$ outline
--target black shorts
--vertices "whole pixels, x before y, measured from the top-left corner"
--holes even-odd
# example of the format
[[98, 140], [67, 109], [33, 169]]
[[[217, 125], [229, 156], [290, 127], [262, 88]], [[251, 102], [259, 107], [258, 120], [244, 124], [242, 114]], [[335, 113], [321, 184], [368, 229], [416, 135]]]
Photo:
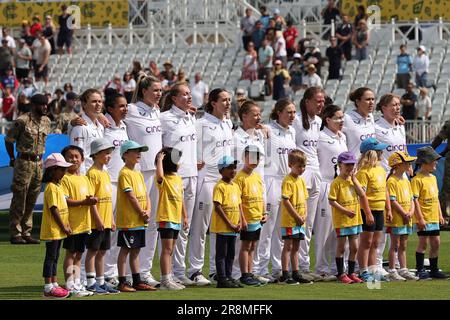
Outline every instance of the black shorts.
[[257, 229], [259, 230], [251, 231], [241, 231], [240, 234], [240, 240], [243, 241], [258, 241], [260, 238], [261, 228]]
[[295, 235], [290, 235], [282, 236], [283, 241], [284, 240], [295, 239], [303, 240], [305, 239], [305, 235], [304, 234], [300, 232], [301, 233], [293, 234]]
[[39, 71], [40, 65], [36, 64], [35, 73], [35, 77], [38, 78], [46, 78], [48, 75], [48, 67], [49, 66], [45, 65], [42, 71], [41, 72]]
[[64, 239], [63, 244], [63, 248], [71, 252], [76, 252], [83, 253], [85, 250], [86, 246], [86, 242], [88, 234], [86, 233], [80, 233], [82, 234], [71, 235]]
[[62, 48], [65, 44], [67, 48], [70, 48], [71, 46], [72, 39], [72, 35], [70, 34], [59, 33], [57, 39], [57, 46], [61, 48]]
[[417, 234], [419, 236], [426, 236], [424, 237], [431, 236], [439, 236], [440, 234], [440, 230], [434, 230], [430, 231], [418, 231]]
[[178, 239], [179, 230], [177, 230], [170, 228], [158, 228], [157, 231], [159, 232], [161, 240], [162, 239], [174, 239], [174, 240]]
[[144, 229], [142, 230], [120, 230], [118, 233], [117, 247], [125, 247], [129, 249], [136, 249], [145, 247], [145, 231]]
[[23, 79], [23, 78], [27, 78], [29, 74], [30, 69], [26, 69], [16, 68], [16, 76], [19, 81]]
[[366, 223], [366, 218], [365, 214], [363, 210], [361, 210], [361, 214], [363, 222], [362, 228], [364, 233], [365, 232], [370, 232], [383, 231], [384, 227], [384, 211], [382, 211], [372, 210], [372, 214], [374, 218], [374, 224], [370, 226], [369, 227]]
[[109, 250], [111, 247], [111, 231], [110, 229], [106, 229], [103, 231], [96, 230], [94, 229], [91, 234], [87, 237], [86, 241], [86, 245], [87, 249], [96, 250]]

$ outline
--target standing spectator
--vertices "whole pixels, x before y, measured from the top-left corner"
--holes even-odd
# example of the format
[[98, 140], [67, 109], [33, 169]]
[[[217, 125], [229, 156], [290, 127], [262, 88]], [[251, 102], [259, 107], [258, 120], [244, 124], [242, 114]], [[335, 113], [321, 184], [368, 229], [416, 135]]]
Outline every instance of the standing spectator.
[[338, 40], [338, 44], [341, 48], [343, 51], [345, 58], [347, 61], [351, 60], [352, 42], [353, 26], [349, 21], [349, 17], [347, 14], [343, 14], [345, 15], [342, 15], [342, 23], [337, 27], [336, 32], [336, 36]]
[[258, 66], [257, 57], [257, 53], [254, 47], [253, 41], [248, 43], [248, 48], [246, 56], [244, 57], [242, 75], [240, 79], [253, 81], [257, 79], [257, 70]]
[[187, 84], [188, 86], [189, 82], [189, 79], [186, 78], [186, 75], [183, 69], [180, 68], [178, 71], [177, 77], [176, 78], [176, 82], [181, 83]]
[[416, 109], [415, 105], [417, 101], [417, 96], [414, 92], [414, 85], [411, 81], [407, 86], [405, 94], [401, 97], [402, 111], [402, 115], [405, 120], [415, 120], [416, 118]]
[[3, 118], [8, 121], [12, 121], [13, 119], [15, 108], [15, 98], [10, 87], [6, 87], [4, 90], [3, 96], [1, 113]]
[[280, 99], [286, 98], [287, 96], [286, 88], [290, 87], [289, 86], [290, 78], [291, 80], [289, 73], [284, 67], [281, 60], [277, 60], [276, 59], [274, 68], [273, 87], [273, 100], [277, 101]]
[[8, 42], [8, 47], [13, 50], [17, 47], [16, 46], [14, 38], [11, 36], [10, 35], [10, 29], [6, 27], [2, 29], [2, 34], [0, 37], [0, 43], [1, 41], [1, 40], [6, 39]]
[[115, 74], [112, 80], [109, 80], [105, 86], [104, 85], [103, 91], [104, 91], [109, 88], [116, 90], [117, 93], [122, 93], [123, 87], [122, 88], [121, 78], [119, 74]]
[[27, 98], [31, 98], [37, 91], [37, 88], [35, 84], [33, 82], [32, 78], [23, 78], [21, 84], [18, 89], [18, 92], [19, 96], [22, 92]]
[[30, 68], [30, 62], [32, 59], [32, 53], [25, 40], [21, 38], [19, 41], [19, 49], [16, 53], [16, 77], [20, 82], [23, 78], [27, 78], [29, 74]]
[[166, 81], [168, 86], [170, 86], [175, 82], [176, 76], [175, 72], [174, 72], [172, 63], [169, 61], [167, 61], [163, 64], [164, 68], [164, 72], [163, 70], [160, 74], [163, 82], [164, 80]]
[[56, 120], [56, 127], [54, 131], [55, 133], [68, 134], [68, 126], [70, 122], [74, 119], [78, 118], [79, 115], [75, 112], [76, 106], [80, 101], [78, 96], [75, 92], [71, 92], [66, 95], [65, 103], [61, 113], [58, 116]]
[[293, 58], [293, 62], [289, 68], [289, 72], [291, 79], [290, 85], [295, 95], [295, 92], [301, 89], [302, 85], [303, 65], [301, 61], [301, 57], [300, 53], [294, 53]]
[[69, 20], [71, 17], [67, 10], [67, 7], [64, 3], [61, 7], [62, 14], [58, 18], [59, 28], [57, 40], [57, 43], [59, 54], [63, 54], [64, 44], [66, 47], [67, 53], [70, 54], [72, 53], [71, 45], [72, 43], [73, 30], [70, 25]]
[[304, 57], [304, 61], [305, 65], [313, 64], [315, 66], [316, 72], [320, 77], [321, 73], [321, 60], [322, 58], [321, 53], [315, 41], [310, 41], [308, 45], [307, 44], [309, 51], [305, 53]]
[[287, 66], [287, 57], [286, 42], [283, 36], [283, 35], [282, 31], [276, 31], [275, 41], [276, 40], [274, 47], [275, 49], [275, 55], [276, 59], [281, 60], [284, 68], [285, 67]]
[[401, 46], [400, 44], [400, 55], [397, 56], [397, 78], [396, 80], [397, 84], [397, 88], [406, 89], [407, 85], [408, 85], [411, 79], [410, 73], [412, 70], [412, 57], [407, 53], [406, 52], [407, 47], [406, 44], [402, 44]]
[[255, 50], [258, 52], [260, 48], [265, 37], [265, 33], [263, 25], [261, 21], [259, 20], [258, 20], [255, 25], [254, 32], [253, 30], [252, 37], [252, 41], [254, 44]]
[[367, 47], [369, 43], [369, 31], [368, 29], [366, 20], [361, 20], [358, 22], [358, 26], [354, 32], [352, 41], [355, 46], [356, 50], [356, 54], [355, 58], [360, 61], [363, 60], [367, 59]]
[[[323, 24], [327, 26], [331, 25], [332, 21], [333, 19], [336, 25], [338, 19], [336, 18], [340, 16], [340, 12], [339, 9], [335, 7], [335, 1], [333, 0], [328, 0], [328, 4], [326, 8], [323, 9], [321, 14], [323, 18]], [[331, 30], [328, 30], [324, 35], [324, 40], [328, 39], [331, 33]]]
[[303, 86], [306, 88], [313, 87], [317, 87], [322, 88], [322, 84], [320, 76], [318, 75], [315, 67], [314, 64], [309, 64], [307, 68], [307, 74], [303, 79]]
[[65, 107], [66, 101], [63, 96], [64, 92], [59, 88], [57, 88], [54, 93], [55, 94], [55, 98], [51, 100], [51, 101], [48, 106], [48, 117], [49, 117], [51, 121], [55, 121]]
[[132, 64], [133, 64], [133, 67], [131, 73], [136, 82], [139, 78], [141, 73], [143, 72], [143, 70], [142, 66], [140, 62], [136, 60], [134, 60]]
[[27, 20], [23, 20], [22, 23], [22, 29], [20, 35], [21, 38], [25, 39], [27, 45], [31, 47], [33, 42], [35, 39], [36, 38], [31, 35], [29, 22]]
[[246, 16], [241, 19], [240, 28], [243, 33], [242, 37], [244, 49], [247, 50], [247, 48], [248, 44], [251, 40], [252, 33], [255, 26], [256, 22], [257, 19], [253, 16], [252, 15], [252, 9], [250, 8], [245, 9]]
[[38, 36], [37, 32], [42, 32], [42, 25], [40, 21], [40, 17], [37, 15], [35, 15], [32, 19], [33, 22], [30, 28], [30, 32], [33, 37], [37, 38]]
[[420, 87], [422, 88], [419, 88], [419, 99], [418, 97], [416, 108], [417, 120], [429, 120], [431, 119], [431, 115], [432, 105], [430, 97], [428, 95], [428, 90], [425, 88]]
[[429, 63], [429, 59], [427, 55], [426, 54], [426, 47], [422, 45], [417, 48], [417, 54], [415, 57], [413, 61], [413, 69], [415, 72], [416, 87], [429, 87], [427, 83], [427, 78]]
[[156, 62], [153, 60], [151, 60], [149, 64], [150, 71], [151, 75], [155, 77], [156, 78], [160, 79], [160, 71], [158, 67], [157, 66]]
[[286, 26], [287, 24], [283, 16], [280, 15], [280, 10], [277, 8], [276, 7], [273, 11], [273, 17], [275, 21], [275, 27], [277, 31], [279, 31], [283, 30]]
[[45, 25], [43, 30], [43, 34], [47, 39], [49, 42], [51, 46], [51, 54], [55, 54], [56, 53], [55, 36], [55, 31], [56, 29], [54, 24], [50, 15], [47, 15], [45, 19]]
[[270, 45], [273, 46], [275, 41], [276, 29], [276, 23], [274, 18], [270, 18], [269, 21], [269, 25], [266, 29], [265, 31], [266, 33], [266, 37], [269, 41]]
[[197, 108], [199, 108], [206, 104], [208, 99], [209, 88], [207, 84], [206, 83], [202, 81], [202, 77], [200, 73], [196, 73], [194, 77], [194, 82], [190, 87], [192, 98], [192, 105]]
[[65, 83], [63, 87], [64, 93], [64, 98], [67, 99], [67, 95], [69, 92], [73, 92], [73, 87], [71, 83]]
[[48, 64], [51, 51], [51, 46], [47, 39], [46, 39], [42, 33], [39, 36], [40, 45], [36, 50], [37, 52], [36, 57], [35, 80], [40, 81], [42, 77], [47, 85], [48, 81]]
[[12, 68], [13, 66], [13, 57], [11, 51], [11, 50], [8, 46], [8, 40], [4, 38], [3, 38], [1, 42], [0, 53], [0, 76], [4, 75], [6, 71], [7, 70]]
[[132, 98], [134, 91], [136, 87], [136, 82], [131, 73], [126, 71], [123, 77], [123, 83], [122, 90], [123, 88], [123, 93], [127, 101], [127, 103], [131, 103]]
[[259, 79], [265, 79], [267, 88], [266, 93], [268, 95], [272, 95], [272, 72], [273, 62], [272, 64], [274, 52], [272, 48], [269, 44], [269, 41], [266, 37], [263, 41], [262, 46], [258, 51], [259, 73]]
[[355, 19], [354, 23], [355, 27], [357, 27], [359, 23], [360, 20], [367, 20], [368, 16], [367, 17], [365, 6], [363, 5], [359, 5], [357, 9], [358, 13], [355, 17]]
[[293, 24], [293, 22], [291, 19], [287, 21], [287, 28], [283, 33], [286, 43], [287, 56], [290, 60], [296, 51], [296, 39], [299, 35], [299, 31], [297, 29]]
[[239, 123], [239, 111], [243, 103], [248, 99], [246, 90], [242, 88], [238, 88], [235, 92], [231, 106], [230, 117], [234, 124], [235, 123]]
[[335, 37], [331, 37], [330, 40], [331, 45], [327, 48], [326, 53], [329, 63], [329, 72], [328, 79], [340, 79], [341, 59], [343, 58], [343, 54], [342, 49], [338, 46], [337, 45], [337, 38]]
[[264, 30], [266, 30], [269, 26], [269, 21], [271, 17], [267, 8], [265, 5], [261, 5], [263, 6], [260, 6], [260, 11], [261, 15], [260, 20], [262, 22]]

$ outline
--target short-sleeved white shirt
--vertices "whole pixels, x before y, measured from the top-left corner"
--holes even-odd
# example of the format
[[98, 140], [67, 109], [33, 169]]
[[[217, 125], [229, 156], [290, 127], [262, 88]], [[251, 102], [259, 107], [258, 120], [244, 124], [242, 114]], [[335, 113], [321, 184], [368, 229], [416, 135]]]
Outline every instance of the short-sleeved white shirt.
[[382, 156], [381, 165], [387, 172], [390, 171], [390, 167], [388, 165], [388, 159], [391, 154], [397, 151], [405, 152], [407, 151], [406, 140], [406, 136], [405, 129], [403, 125], [395, 125], [393, 126], [386, 121], [383, 117], [381, 117], [375, 121], [376, 139], [381, 142], [389, 145], [383, 152]]
[[371, 113], [367, 118], [363, 118], [355, 109], [345, 114], [344, 121], [344, 127], [342, 131], [346, 134], [348, 150], [354, 153], [357, 158], [359, 157], [360, 153], [360, 146], [362, 141], [366, 139], [371, 137], [375, 137], [375, 123], [373, 115]]
[[104, 134], [104, 138], [105, 138], [114, 145], [115, 148], [112, 153], [110, 162], [105, 166], [110, 176], [112, 182], [118, 182], [118, 177], [120, 170], [124, 167], [124, 162], [121, 158], [120, 153], [120, 147], [124, 141], [129, 140], [127, 132], [127, 127], [122, 120], [118, 127], [115, 122], [109, 114], [104, 115], [108, 120], [110, 124], [110, 128], [105, 128]]
[[324, 129], [320, 132], [318, 146], [318, 154], [320, 166], [320, 172], [322, 177], [322, 181], [326, 182], [330, 182], [334, 179], [335, 171], [335, 167], [339, 154], [348, 150], [345, 135], [341, 132], [336, 134], [330, 130], [325, 126]]
[[261, 177], [264, 178], [264, 168], [265, 158], [263, 154], [264, 152], [265, 138], [263, 133], [259, 130], [255, 129], [254, 131], [254, 135], [251, 135], [247, 132], [241, 127], [240, 127], [235, 130], [234, 135], [234, 153], [233, 155], [239, 162], [237, 166], [237, 171], [241, 170], [244, 166], [244, 151], [247, 146], [252, 145], [256, 146], [260, 151], [260, 161], [258, 165], [254, 171], [260, 174]]
[[301, 115], [297, 114], [294, 121], [293, 126], [295, 130], [296, 136], [296, 142], [297, 148], [304, 152], [307, 157], [307, 168], [319, 170], [319, 160], [317, 152], [317, 148], [322, 120], [318, 116], [314, 116], [314, 118], [308, 118], [311, 127], [307, 130], [304, 129], [302, 124]]
[[191, 85], [192, 103], [197, 108], [202, 106], [204, 101], [204, 95], [208, 93], [209, 89], [207, 84], [202, 81], [197, 82], [199, 83], [194, 83]]

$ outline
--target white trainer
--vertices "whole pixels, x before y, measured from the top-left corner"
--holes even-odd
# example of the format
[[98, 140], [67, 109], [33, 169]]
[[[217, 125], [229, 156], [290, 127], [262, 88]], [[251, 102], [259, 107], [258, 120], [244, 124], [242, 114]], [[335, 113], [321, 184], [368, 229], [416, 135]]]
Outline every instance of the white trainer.
[[195, 284], [194, 281], [190, 280], [189, 278], [184, 275], [178, 277], [174, 276], [173, 275], [172, 280], [177, 283], [186, 286], [194, 285]]
[[416, 281], [420, 279], [411, 273], [409, 271], [407, 268], [403, 268], [405, 269], [400, 269], [398, 270], [398, 274], [402, 277], [407, 280], [411, 280]]
[[321, 275], [323, 281], [326, 282], [333, 282], [337, 281], [337, 277], [334, 275], [326, 273], [325, 273]]
[[80, 286], [75, 285], [70, 291], [71, 294], [75, 297], [85, 297], [94, 295], [94, 292], [88, 291], [85, 287], [80, 285]]
[[390, 281], [406, 281], [406, 279], [401, 276], [397, 273], [397, 270], [393, 269], [395, 270], [390, 270], [387, 277], [388, 277]]
[[271, 279], [265, 277], [260, 275], [254, 275], [254, 278], [258, 280], [258, 282], [259, 280], [261, 284], [265, 284], [269, 283]]
[[386, 271], [383, 267], [379, 267], [378, 269], [377, 267], [377, 273], [381, 275], [382, 276], [387, 277], [391, 274], [390, 273]]
[[166, 281], [162, 281], [159, 288], [161, 290], [165, 290], [176, 291], [184, 289], [178, 285], [178, 284], [171, 280], [164, 280]]
[[211, 285], [211, 282], [202, 275], [203, 274], [199, 274], [194, 277], [193, 281], [196, 286], [204, 286]]
[[146, 284], [154, 287], [158, 287], [160, 286], [160, 282], [154, 279], [153, 275], [151, 273], [147, 273], [143, 275], [143, 279], [142, 279]]

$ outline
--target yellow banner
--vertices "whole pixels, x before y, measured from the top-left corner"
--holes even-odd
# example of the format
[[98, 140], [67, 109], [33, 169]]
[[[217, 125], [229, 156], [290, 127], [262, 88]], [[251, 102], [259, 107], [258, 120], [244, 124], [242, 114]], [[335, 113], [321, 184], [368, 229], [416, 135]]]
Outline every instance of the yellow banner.
[[366, 9], [370, 6], [373, 5], [379, 6], [382, 21], [389, 21], [393, 18], [397, 21], [413, 21], [417, 17], [421, 21], [438, 21], [439, 17], [441, 17], [445, 20], [450, 20], [450, 1], [446, 0], [381, 0], [377, 1], [371, 0], [341, 0], [341, 11], [353, 18], [357, 15], [357, 7], [360, 5], [364, 5]]
[[65, 4], [68, 6], [78, 6], [79, 9], [72, 12], [76, 16], [79, 11], [81, 26], [86, 26], [89, 24], [94, 27], [98, 27], [107, 26], [110, 22], [115, 27], [128, 27], [128, 0], [117, 0], [77, 1], [30, 1], [16, 0], [4, 2], [0, 0], [0, 26], [19, 27], [24, 19], [31, 22], [33, 16], [38, 15], [41, 19], [43, 25], [45, 15], [51, 15], [57, 28], [58, 15], [61, 15], [61, 5]]

